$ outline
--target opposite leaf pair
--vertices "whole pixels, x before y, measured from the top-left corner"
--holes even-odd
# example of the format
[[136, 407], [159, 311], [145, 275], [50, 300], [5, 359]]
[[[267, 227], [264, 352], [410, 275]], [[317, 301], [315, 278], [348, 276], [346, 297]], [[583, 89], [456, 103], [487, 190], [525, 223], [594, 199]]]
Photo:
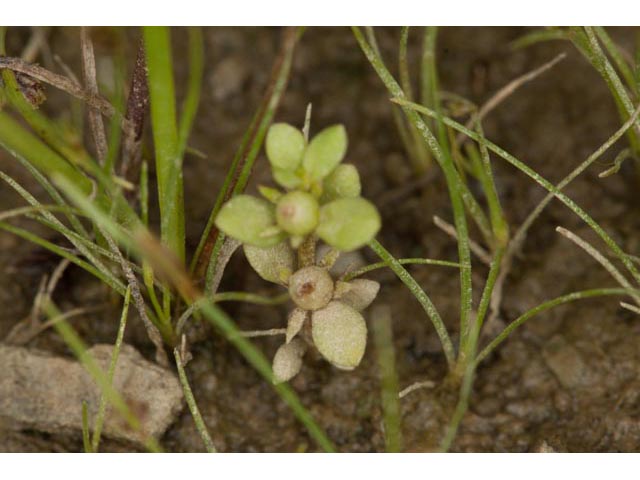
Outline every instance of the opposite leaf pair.
[[264, 199], [246, 195], [238, 195], [224, 205], [216, 219], [216, 225], [222, 231], [246, 244], [262, 247], [275, 246], [287, 238], [295, 249], [310, 235], [316, 235], [330, 246], [341, 251], [355, 250], [370, 241], [377, 233], [380, 227], [380, 217], [375, 206], [360, 196], [361, 190], [360, 180], [357, 170], [353, 165], [341, 164], [346, 152], [347, 144], [346, 132], [341, 124], [324, 129], [308, 143], [301, 131], [287, 124], [280, 123], [272, 126], [267, 134], [266, 149], [274, 179], [285, 191], [263, 186], [259, 189]]

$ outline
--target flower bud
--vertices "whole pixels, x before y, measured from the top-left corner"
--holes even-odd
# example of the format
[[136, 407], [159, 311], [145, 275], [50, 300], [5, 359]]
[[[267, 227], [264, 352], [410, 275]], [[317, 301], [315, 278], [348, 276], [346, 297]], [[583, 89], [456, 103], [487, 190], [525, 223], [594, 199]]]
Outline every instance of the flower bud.
[[285, 123], [275, 123], [269, 129], [266, 138], [265, 147], [268, 159], [272, 166], [276, 168], [288, 170], [295, 170], [299, 165], [302, 159], [306, 144], [304, 137], [301, 131], [290, 125]]
[[333, 281], [327, 270], [317, 266], [310, 266], [301, 269], [292, 274], [289, 280], [289, 292], [294, 303], [304, 310], [316, 310], [325, 307], [332, 298], [334, 287]]
[[349, 306], [337, 301], [332, 301], [323, 309], [313, 312], [312, 317], [312, 336], [314, 344], [324, 358], [338, 368], [345, 370], [352, 370], [359, 364], [365, 352], [367, 335], [367, 330], [365, 321], [361, 314]]
[[381, 225], [380, 215], [374, 205], [361, 197], [355, 198], [344, 198], [336, 200], [322, 206], [320, 212], [320, 221], [316, 232], [321, 239], [331, 246], [342, 251], [351, 251], [361, 247], [373, 239], [379, 230]]
[[359, 174], [355, 166], [350, 164], [343, 164], [337, 166], [334, 171], [329, 174], [323, 183], [323, 193], [321, 199], [322, 203], [324, 203], [341, 198], [349, 198], [358, 197], [361, 192], [361, 186]]
[[289, 234], [303, 236], [312, 232], [317, 227], [319, 216], [319, 207], [316, 199], [308, 193], [300, 191], [295, 191], [284, 195], [278, 202], [276, 208], [276, 219], [279, 226]]
[[302, 365], [302, 358], [306, 350], [306, 346], [303, 341], [296, 339], [288, 343], [286, 343], [279, 347], [274, 357], [272, 366], [274, 377], [274, 383], [281, 383], [289, 380], [299, 373]]
[[279, 284], [281, 283], [282, 275], [283, 271], [292, 271], [294, 267], [295, 257], [294, 253], [287, 242], [281, 242], [274, 246], [263, 248], [245, 244], [244, 247], [244, 253], [249, 263], [259, 276], [268, 281]]
[[346, 153], [347, 147], [347, 136], [346, 131], [343, 125], [335, 125], [326, 128], [316, 135], [310, 142], [305, 151], [302, 163], [304, 169], [313, 180], [320, 180], [324, 178], [335, 169], [338, 164], [342, 161]]
[[260, 247], [269, 247], [280, 243], [286, 236], [276, 227], [274, 209], [267, 201], [247, 195], [237, 195], [223, 205], [215, 221], [216, 226], [224, 233], [244, 243]]

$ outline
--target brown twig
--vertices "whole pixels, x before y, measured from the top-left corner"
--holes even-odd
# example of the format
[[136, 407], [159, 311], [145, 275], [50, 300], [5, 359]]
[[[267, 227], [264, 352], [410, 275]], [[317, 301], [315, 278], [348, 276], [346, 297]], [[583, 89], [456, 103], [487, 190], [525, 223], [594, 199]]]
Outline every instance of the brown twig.
[[[82, 56], [82, 65], [83, 77], [86, 90], [90, 95], [99, 96], [99, 92], [96, 73], [96, 67], [93, 43], [90, 37], [89, 31], [87, 27], [81, 27], [80, 33]], [[108, 150], [106, 134], [102, 116], [99, 110], [90, 106], [88, 114], [90, 127], [93, 137], [99, 162], [102, 166], [106, 160]]]
[[28, 63], [19, 58], [2, 56], [0, 59], [0, 69], [7, 69], [27, 75], [37, 80], [55, 87], [85, 102], [91, 107], [98, 110], [104, 115], [108, 117], [114, 116], [116, 112], [113, 106], [104, 98], [98, 95], [93, 95], [87, 91], [77, 82], [65, 76], [54, 73], [38, 65]]

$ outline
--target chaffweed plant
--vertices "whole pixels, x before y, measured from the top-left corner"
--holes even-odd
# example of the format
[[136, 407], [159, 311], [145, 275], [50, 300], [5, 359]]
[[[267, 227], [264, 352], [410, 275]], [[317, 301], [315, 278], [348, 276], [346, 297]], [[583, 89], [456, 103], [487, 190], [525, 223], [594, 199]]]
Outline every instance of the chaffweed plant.
[[[202, 39], [198, 29], [189, 29], [190, 81], [179, 118], [176, 110], [169, 31], [164, 28], [144, 28], [144, 47], [134, 74], [132, 92], [141, 92], [148, 83], [160, 212], [160, 242], [148, 230], [148, 168], [139, 155], [139, 101], [125, 104], [121, 95], [106, 99], [98, 94], [91, 42], [85, 30], [82, 37], [84, 85], [9, 57], [2, 58], [2, 103], [24, 119], [31, 132], [4, 109], [0, 113], [0, 144], [28, 169], [52, 199], [52, 205], [42, 203], [3, 171], [1, 178], [30, 204], [1, 214], [0, 228], [42, 246], [91, 273], [125, 300], [111, 365], [107, 373], [98, 369], [78, 336], [51, 302], [45, 307], [62, 336], [104, 391], [91, 436], [87, 406], [82, 408], [84, 449], [97, 452], [107, 402], [116, 407], [134, 430], [140, 423], [110, 384], [131, 301], [144, 322], [160, 363], [168, 364], [165, 345], [173, 349], [173, 357], [190, 411], [207, 450], [216, 451], [188, 382], [184, 366], [189, 353], [183, 332], [191, 316], [197, 315], [212, 323], [276, 389], [322, 448], [331, 452], [334, 446], [285, 382], [299, 370], [303, 348], [313, 344], [328, 361], [341, 368], [354, 368], [363, 356], [364, 320], [358, 311], [375, 298], [378, 286], [372, 281], [356, 282], [357, 277], [382, 266], [390, 267], [420, 302], [440, 338], [449, 368], [448, 384], [459, 388], [459, 399], [439, 449], [448, 450], [466, 410], [477, 365], [526, 320], [554, 306], [589, 297], [608, 295], [628, 295], [640, 306], [638, 291], [611, 264], [601, 260], [622, 286], [575, 292], [550, 300], [524, 313], [479, 352], [480, 331], [487, 317], [494, 314], [509, 263], [530, 226], [550, 200], [557, 197], [597, 232], [637, 282], [640, 278], [632, 258], [624, 253], [600, 226], [560, 191], [618, 140], [636, 122], [638, 111], [597, 150], [556, 187], [483, 136], [479, 116], [472, 116], [471, 129], [452, 120], [441, 107], [434, 60], [436, 29], [425, 30], [426, 59], [423, 63], [424, 106], [409, 101], [376, 52], [373, 31], [354, 28], [356, 38], [402, 112], [416, 144], [442, 167], [450, 192], [460, 263], [419, 259], [395, 259], [374, 237], [381, 223], [373, 206], [359, 197], [359, 178], [355, 169], [342, 163], [347, 137], [339, 125], [328, 128], [309, 141], [309, 121], [302, 132], [284, 124], [270, 126], [287, 81], [299, 29], [286, 29], [267, 92], [234, 158], [188, 271], [185, 267], [182, 161], [197, 108], [203, 68]], [[244, 292], [216, 292], [226, 264], [241, 241], [251, 265], [263, 278], [286, 286], [296, 305], [288, 320], [284, 343], [274, 358], [275, 375], [267, 360], [215, 303], [228, 299], [272, 304], [275, 300]], [[507, 160], [550, 192], [512, 237], [494, 187], [489, 151]], [[461, 287], [460, 342], [456, 349], [435, 305], [403, 265], [410, 263], [437, 264], [458, 267]], [[80, 99], [88, 108], [97, 161], [67, 131], [32, 107], [38, 91], [23, 78], [49, 83]], [[389, 451], [401, 449], [400, 420], [389, 311], [374, 310], [370, 313], [382, 374], [385, 435]], [[478, 307], [472, 308], [471, 252], [483, 253], [468, 235], [467, 216], [477, 225], [490, 252], [489, 271]], [[383, 261], [337, 279], [327, 278], [327, 270], [339, 252], [357, 248], [366, 243]], [[274, 179], [285, 191], [262, 187], [263, 200], [242, 195], [265, 137]], [[4, 221], [22, 214], [58, 232], [74, 247], [70, 250]], [[467, 174], [479, 179], [490, 211], [486, 214], [467, 186]], [[356, 229], [339, 227], [353, 211], [368, 221]], [[402, 29], [403, 82], [407, 86], [406, 52], [409, 28]], [[316, 258], [316, 236], [334, 248], [326, 257]], [[454, 130], [476, 142], [462, 152], [452, 134]], [[327, 284], [319, 303], [313, 303], [318, 282]], [[351, 325], [348, 343], [335, 332], [345, 332], [343, 319]], [[154, 439], [145, 440], [149, 450], [161, 449]], [[4, 29], [0, 33], [0, 54], [4, 54]], [[314, 315], [323, 328], [313, 334]], [[203, 292], [194, 286], [201, 277], [204, 281]], [[102, 118], [110, 119], [109, 137]], [[238, 224], [238, 216], [253, 220]], [[142, 73], [147, 63], [148, 79]]]
[[[203, 38], [199, 28], [189, 28], [189, 82], [179, 118], [177, 113], [169, 28], [148, 26], [142, 30], [143, 41], [132, 77], [131, 93], [126, 105], [120, 92], [107, 99], [98, 92], [92, 44], [86, 29], [81, 31], [84, 84], [5, 55], [5, 28], [0, 29], [0, 66], [3, 82], [0, 100], [0, 145], [29, 171], [54, 203], [45, 205], [5, 172], [0, 171], [1, 178], [30, 205], [1, 213], [0, 228], [47, 249], [92, 274], [112, 290], [126, 299], [110, 371], [102, 373], [65, 317], [50, 300], [43, 310], [51, 316], [59, 333], [97, 381], [104, 395], [90, 435], [87, 405], [82, 408], [84, 446], [87, 451], [98, 451], [106, 400], [120, 412], [134, 431], [141, 426], [118, 392], [111, 387], [112, 372], [122, 340], [129, 301], [134, 305], [156, 349], [156, 360], [167, 367], [170, 363], [164, 347], [171, 348], [187, 403], [208, 452], [216, 450], [194, 399], [184, 367], [189, 355], [183, 331], [191, 314], [201, 316], [226, 337], [258, 372], [273, 384], [274, 376], [268, 361], [215, 303], [229, 299], [273, 304], [273, 300], [244, 292], [215, 292], [233, 244], [212, 225], [224, 201], [243, 192], [265, 136], [286, 87], [295, 47], [302, 30], [291, 28], [284, 29], [281, 46], [265, 96], [243, 139], [217, 199], [188, 273], [183, 266], [186, 258], [182, 162], [198, 105], [204, 67]], [[78, 130], [70, 133], [34, 107], [32, 95], [45, 82], [81, 100], [87, 107], [97, 160], [85, 150]], [[139, 151], [146, 102], [150, 105], [160, 217], [160, 240], [149, 232], [149, 170]], [[334, 451], [334, 446], [289, 386], [282, 383], [273, 386], [308, 430], [311, 437], [326, 451]], [[61, 246], [5, 221], [22, 214], [60, 233], [72, 247]], [[161, 449], [156, 439], [145, 439], [146, 446], [155, 452]], [[196, 279], [206, 277], [204, 292], [195, 287]], [[116, 85], [123, 85], [123, 71], [116, 69]], [[23, 119], [27, 127], [15, 120], [9, 109]], [[105, 128], [104, 118], [109, 119], [109, 129]]]
[[[430, 72], [421, 72], [422, 78], [431, 78], [430, 106], [413, 103], [404, 91], [409, 85], [406, 59], [400, 61], [400, 83], [393, 77], [379, 54], [373, 28], [352, 27], [354, 35], [366, 57], [387, 89], [394, 103], [402, 109], [407, 121], [419, 134], [444, 174], [451, 201], [455, 227], [449, 230], [457, 239], [460, 276], [460, 335], [457, 350], [453, 344], [441, 318], [427, 294], [403, 267], [398, 263], [374, 240], [369, 245], [409, 288], [423, 307], [440, 338], [449, 369], [445, 384], [459, 389], [458, 400], [439, 446], [440, 450], [447, 451], [453, 443], [460, 423], [467, 410], [475, 372], [479, 363], [486, 358], [517, 328], [531, 318], [555, 306], [586, 298], [607, 295], [625, 295], [633, 299], [634, 305], [622, 302], [625, 307], [638, 312], [640, 279], [634, 257], [625, 253], [604, 229], [561, 190], [569, 184], [632, 128], [637, 128], [640, 108], [634, 108], [630, 102], [623, 102], [627, 116], [625, 123], [592, 154], [555, 186], [508, 152], [486, 139], [482, 131], [481, 120], [487, 109], [472, 109], [468, 125], [462, 125], [446, 115], [440, 101], [434, 62], [422, 63]], [[590, 226], [633, 277], [632, 283], [600, 252], [580, 238], [562, 228], [557, 230], [583, 248], [612, 274], [621, 288], [601, 288], [573, 292], [545, 302], [527, 311], [513, 321], [480, 351], [479, 344], [482, 327], [491, 316], [498, 315], [503, 285], [515, 254], [519, 251], [530, 227], [553, 198], [557, 198]], [[494, 183], [490, 153], [497, 155], [527, 175], [549, 192], [511, 236]], [[471, 257], [472, 250], [490, 266], [479, 303], [475, 309], [472, 304]], [[467, 175], [475, 177], [482, 188], [489, 211], [486, 215], [467, 187]], [[476, 223], [490, 252], [486, 252], [469, 237], [468, 216]], [[424, 42], [434, 52], [436, 27], [425, 27]], [[473, 141], [462, 155], [455, 137], [456, 132]], [[406, 26], [401, 33], [401, 54], [405, 55], [409, 32]], [[422, 385], [431, 386], [430, 382], [418, 382], [404, 391], [409, 392]], [[601, 57], [603, 72], [611, 73], [612, 67]], [[435, 122], [436, 134], [432, 133], [428, 120]], [[593, 40], [593, 34], [587, 28], [586, 35]], [[503, 99], [496, 95], [494, 103]], [[543, 72], [547, 65], [538, 70]]]

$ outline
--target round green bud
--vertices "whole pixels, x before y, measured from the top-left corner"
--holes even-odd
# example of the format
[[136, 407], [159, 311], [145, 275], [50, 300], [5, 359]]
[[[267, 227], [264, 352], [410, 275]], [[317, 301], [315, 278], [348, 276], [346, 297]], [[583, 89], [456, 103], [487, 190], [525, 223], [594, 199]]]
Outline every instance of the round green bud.
[[325, 359], [338, 368], [345, 370], [352, 370], [359, 364], [365, 352], [367, 336], [367, 328], [363, 316], [353, 308], [339, 301], [332, 301], [323, 309], [313, 312], [312, 317], [312, 339], [318, 350]]
[[304, 137], [301, 131], [290, 125], [285, 123], [275, 123], [269, 129], [266, 138], [266, 151], [269, 161], [273, 167], [288, 170], [295, 170], [299, 165], [302, 159], [306, 144]]
[[321, 180], [331, 173], [343, 159], [346, 153], [348, 141], [346, 131], [343, 125], [335, 125], [326, 128], [316, 135], [311, 141], [305, 151], [302, 163], [304, 169], [313, 180]]
[[289, 291], [291, 298], [297, 306], [304, 310], [317, 310], [326, 306], [331, 300], [334, 290], [334, 285], [333, 280], [326, 269], [316, 266], [309, 266], [301, 269], [292, 274], [289, 280]]
[[350, 164], [341, 164], [336, 167], [325, 179], [323, 183], [323, 192], [321, 200], [324, 203], [341, 198], [351, 198], [360, 196], [361, 192], [361, 186], [359, 174], [355, 166]]
[[316, 230], [319, 237], [329, 245], [341, 251], [351, 251], [361, 247], [374, 238], [381, 226], [380, 214], [372, 203], [360, 197], [355, 198], [346, 198], [335, 200], [322, 206], [320, 213], [320, 221]]
[[274, 207], [266, 201], [249, 195], [238, 195], [223, 205], [215, 221], [217, 228], [226, 234], [246, 244], [262, 247], [269, 247], [280, 243], [284, 238], [284, 234], [276, 225]]
[[319, 206], [317, 201], [311, 194], [300, 191], [295, 191], [286, 194], [279, 199], [276, 208], [276, 220], [278, 225], [285, 231], [293, 235], [297, 235], [302, 236], [310, 233], [317, 227], [319, 216]]

